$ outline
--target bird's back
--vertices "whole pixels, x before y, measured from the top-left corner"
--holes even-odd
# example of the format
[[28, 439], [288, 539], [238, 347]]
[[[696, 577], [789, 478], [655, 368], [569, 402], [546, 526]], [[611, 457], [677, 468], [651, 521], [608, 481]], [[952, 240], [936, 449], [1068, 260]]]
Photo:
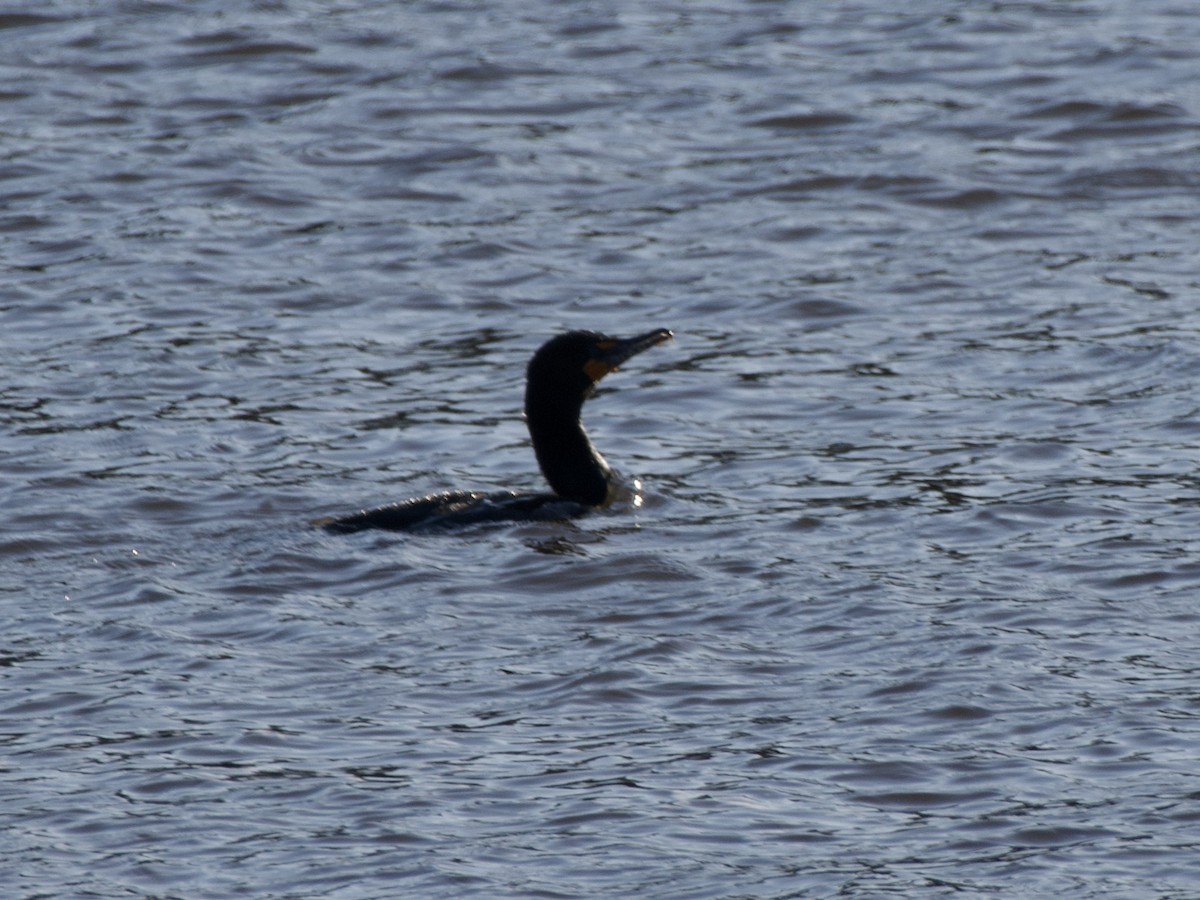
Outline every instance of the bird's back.
[[532, 521], [569, 518], [586, 511], [582, 505], [550, 493], [543, 493], [455, 491], [406, 500], [341, 517], [333, 517], [319, 520], [316, 524], [333, 533], [351, 533], [367, 529], [380, 529], [400, 531], [436, 530], [493, 522]]

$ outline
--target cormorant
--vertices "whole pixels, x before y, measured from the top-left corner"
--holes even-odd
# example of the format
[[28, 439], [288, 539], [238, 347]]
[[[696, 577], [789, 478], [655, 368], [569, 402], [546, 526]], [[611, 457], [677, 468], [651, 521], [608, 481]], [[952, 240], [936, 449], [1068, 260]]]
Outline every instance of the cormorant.
[[635, 355], [673, 337], [671, 330], [657, 329], [632, 338], [620, 339], [589, 331], [572, 331], [552, 338], [537, 351], [528, 365], [525, 396], [525, 415], [537, 461], [554, 493], [539, 493], [455, 491], [416, 498], [348, 515], [321, 519], [316, 523], [331, 532], [348, 533], [373, 528], [395, 530], [445, 528], [484, 522], [558, 519], [576, 516], [613, 501], [618, 487], [610, 466], [591, 443], [580, 420], [583, 403], [604, 376]]

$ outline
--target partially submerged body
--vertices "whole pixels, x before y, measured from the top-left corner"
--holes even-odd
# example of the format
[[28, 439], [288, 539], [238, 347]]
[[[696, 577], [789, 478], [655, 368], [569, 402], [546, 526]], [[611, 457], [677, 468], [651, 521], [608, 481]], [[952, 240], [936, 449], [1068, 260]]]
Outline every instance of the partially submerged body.
[[405, 530], [442, 530], [490, 522], [554, 520], [578, 516], [594, 508], [547, 493], [487, 492], [456, 491], [405, 500], [341, 517], [321, 520], [316, 523], [333, 533], [351, 533], [368, 529]]

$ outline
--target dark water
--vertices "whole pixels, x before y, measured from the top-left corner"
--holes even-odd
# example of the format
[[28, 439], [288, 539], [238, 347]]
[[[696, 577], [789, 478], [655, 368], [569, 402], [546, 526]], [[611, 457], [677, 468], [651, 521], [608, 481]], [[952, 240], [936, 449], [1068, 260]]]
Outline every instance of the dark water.
[[[346, 3], [51, 3], [0, 12], [0, 502], [0, 582], [6, 621], [0, 640], [0, 881], [6, 897], [812, 897], [949, 896], [1192, 897], [1200, 894], [1200, 789], [1198, 381], [1200, 377], [1200, 21], [1192, 4], [1166, 2], [594, 4]], [[311, 518], [443, 488], [540, 488], [520, 417], [523, 363], [544, 337], [566, 327], [676, 330], [677, 341], [632, 361], [588, 408], [589, 429], [610, 460], [646, 486], [642, 509], [454, 535], [329, 537], [306, 526]]]

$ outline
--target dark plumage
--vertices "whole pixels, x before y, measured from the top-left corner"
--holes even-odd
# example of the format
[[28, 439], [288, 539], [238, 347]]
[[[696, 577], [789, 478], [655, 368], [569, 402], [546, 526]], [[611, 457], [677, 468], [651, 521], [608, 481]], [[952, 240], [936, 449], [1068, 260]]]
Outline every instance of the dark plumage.
[[398, 530], [455, 527], [485, 522], [568, 518], [605, 505], [613, 499], [615, 484], [611, 468], [589, 440], [581, 421], [581, 408], [597, 382], [631, 357], [672, 337], [668, 329], [658, 329], [633, 338], [619, 339], [588, 331], [574, 331], [552, 338], [537, 351], [527, 367], [525, 414], [538, 465], [554, 493], [480, 492], [457, 491], [416, 498], [348, 515], [320, 520], [316, 523], [331, 532], [348, 533], [370, 528]]

